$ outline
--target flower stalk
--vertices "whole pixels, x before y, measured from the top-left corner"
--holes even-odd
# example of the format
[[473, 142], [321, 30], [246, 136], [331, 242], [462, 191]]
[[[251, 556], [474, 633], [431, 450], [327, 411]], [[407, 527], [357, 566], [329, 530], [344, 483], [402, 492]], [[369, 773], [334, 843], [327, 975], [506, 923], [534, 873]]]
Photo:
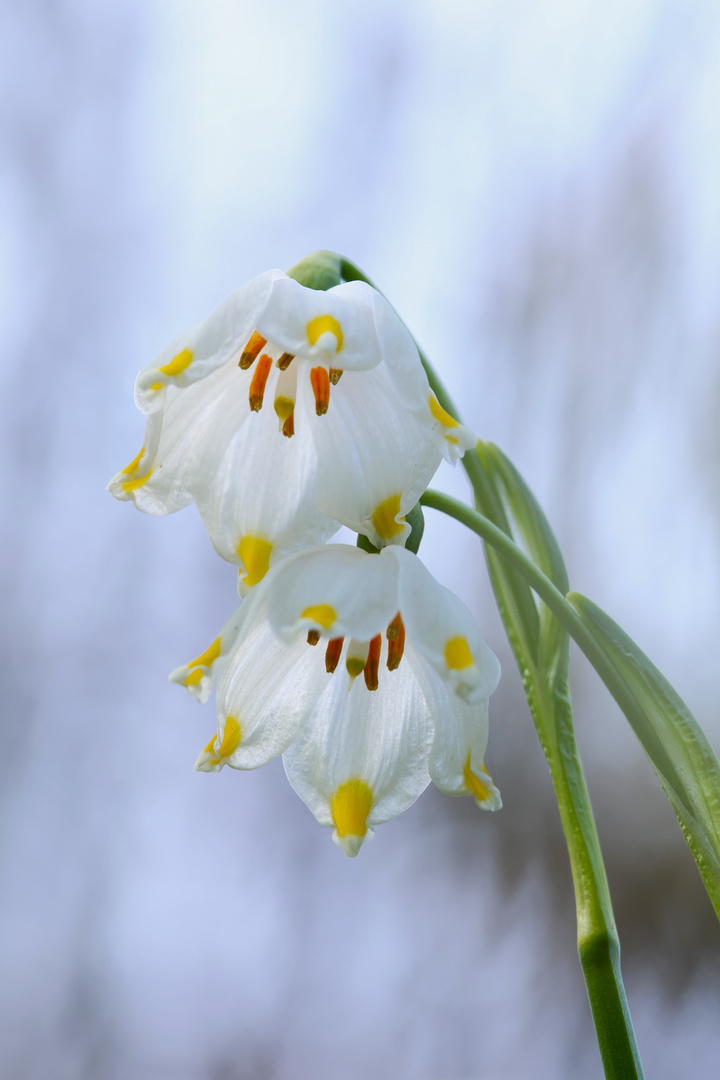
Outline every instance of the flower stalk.
[[584, 640], [586, 631], [559, 589], [504, 531], [485, 516], [445, 494], [428, 490], [420, 501], [426, 507], [442, 511], [470, 528], [490, 546], [489, 563], [500, 610], [523, 677], [523, 683], [538, 734], [551, 771], [570, 860], [576, 899], [578, 949], [606, 1076], [618, 1080], [643, 1075], [620, 969], [620, 946], [599, 839], [575, 737], [567, 685], [568, 653], [566, 634], [554, 673], [549, 673], [536, 648], [532, 648], [508, 583], [491, 559], [495, 552], [529, 584], [567, 629], [569, 622]]

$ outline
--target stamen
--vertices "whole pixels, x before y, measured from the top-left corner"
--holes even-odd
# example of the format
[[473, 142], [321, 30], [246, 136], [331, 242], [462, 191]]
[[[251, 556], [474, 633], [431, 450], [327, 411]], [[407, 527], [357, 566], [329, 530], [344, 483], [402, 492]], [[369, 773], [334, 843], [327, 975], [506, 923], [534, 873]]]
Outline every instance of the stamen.
[[294, 354], [291, 354], [287, 352], [284, 352], [277, 361], [277, 367], [282, 371], [286, 370], [294, 358]]
[[292, 437], [294, 434], [294, 411], [285, 420], [282, 425], [282, 434], [287, 437]]
[[257, 331], [254, 331], [241, 355], [238, 365], [243, 371], [250, 368], [267, 342]]
[[352, 638], [349, 644], [346, 656], [346, 669], [350, 677], [350, 683], [349, 688], [351, 688], [356, 677], [364, 671], [368, 659], [370, 643], [366, 641], [362, 642]]
[[314, 629], [307, 632], [307, 643], [312, 646], [316, 646], [320, 639], [320, 632]]
[[378, 674], [379, 665], [382, 643], [382, 636], [379, 634], [370, 641], [367, 661], [364, 668], [364, 676], [367, 689], [371, 691], [377, 690], [379, 685]]
[[331, 368], [329, 370], [329, 378], [332, 385], [337, 385], [343, 373], [343, 369]]
[[387, 666], [389, 670], [397, 670], [403, 655], [405, 640], [405, 630], [403, 621], [399, 611], [387, 628], [388, 650]]
[[326, 671], [331, 674], [335, 671], [338, 665], [342, 650], [344, 641], [343, 637], [329, 640], [326, 650]]
[[328, 409], [330, 396], [330, 382], [328, 372], [324, 367], [316, 367], [311, 370], [310, 375], [311, 382], [316, 404], [316, 414], [319, 416], [326, 414]]
[[267, 354], [263, 354], [260, 358], [253, 374], [249, 394], [249, 401], [251, 410], [257, 412], [262, 408], [264, 393], [266, 384], [272, 365], [272, 358]]

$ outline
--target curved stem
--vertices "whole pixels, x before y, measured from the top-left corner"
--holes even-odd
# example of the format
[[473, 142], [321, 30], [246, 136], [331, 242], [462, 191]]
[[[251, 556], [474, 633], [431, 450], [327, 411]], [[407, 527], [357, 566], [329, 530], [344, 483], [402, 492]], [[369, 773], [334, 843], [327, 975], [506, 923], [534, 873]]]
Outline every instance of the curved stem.
[[[523, 683], [554, 784], [574, 882], [577, 918], [577, 943], [606, 1077], [621, 1080], [643, 1076], [621, 975], [620, 947], [601, 849], [575, 736], [565, 677], [555, 687], [549, 686], [540, 665], [515, 640], [513, 621], [503, 612], [510, 639], [523, 675]], [[422, 505], [444, 512], [470, 528], [522, 575], [567, 630], [578, 634], [594, 656], [589, 657], [595, 664], [597, 648], [564, 596], [541, 570], [501, 529], [481, 514], [444, 493], [428, 490], [421, 499]]]

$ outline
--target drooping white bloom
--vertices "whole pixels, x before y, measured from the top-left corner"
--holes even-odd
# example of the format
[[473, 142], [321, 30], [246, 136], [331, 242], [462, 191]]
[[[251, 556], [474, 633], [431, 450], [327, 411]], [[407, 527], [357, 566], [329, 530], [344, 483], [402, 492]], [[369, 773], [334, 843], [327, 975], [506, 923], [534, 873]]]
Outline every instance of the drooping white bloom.
[[432, 393], [412, 338], [385, 300], [365, 282], [347, 282], [325, 292], [306, 288], [276, 269], [263, 274], [232, 294], [202, 323], [179, 336], [137, 375], [135, 404], [148, 416], [144, 445], [135, 459], [109, 482], [110, 493], [148, 513], [169, 514], [195, 501], [217, 552], [238, 566], [245, 587], [258, 583], [272, 562], [291, 552], [328, 539], [341, 523], [368, 536], [376, 545], [403, 544], [410, 529], [403, 517], [415, 505], [443, 457], [454, 460], [475, 443], [473, 435], [443, 410]]
[[352, 857], [373, 834], [373, 826], [391, 819], [411, 805], [431, 780], [449, 795], [471, 794], [482, 809], [498, 809], [502, 801], [483, 763], [488, 734], [488, 700], [499, 679], [499, 662], [481, 638], [476, 623], [464, 604], [430, 575], [416, 555], [394, 545], [373, 556], [347, 545], [330, 545], [296, 554], [277, 564], [240, 607], [211, 653], [172, 673], [171, 679], [193, 690], [205, 679], [204, 696], [218, 667], [217, 731], [195, 764], [199, 771], [218, 771], [226, 764], [237, 769], [255, 769], [283, 753], [288, 779], [321, 824], [334, 828], [333, 839]]

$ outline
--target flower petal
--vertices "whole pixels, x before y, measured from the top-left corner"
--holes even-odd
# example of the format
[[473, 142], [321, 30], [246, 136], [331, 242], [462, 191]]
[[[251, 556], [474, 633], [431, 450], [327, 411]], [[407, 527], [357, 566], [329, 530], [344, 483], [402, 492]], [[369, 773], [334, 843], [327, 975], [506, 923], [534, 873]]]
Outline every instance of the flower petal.
[[478, 807], [485, 810], [499, 810], [502, 805], [501, 797], [485, 767], [484, 756], [488, 739], [488, 700], [484, 698], [469, 705], [450, 692], [440, 677], [429, 667], [422, 672], [416, 672], [432, 709], [434, 733], [429, 762], [429, 769], [432, 780], [439, 789], [452, 796], [472, 795]]
[[205, 703], [209, 698], [220, 666], [234, 646], [245, 619], [250, 611], [250, 604], [236, 608], [220, 634], [209, 647], [192, 661], [173, 670], [169, 676], [169, 681], [185, 687], [189, 695], [193, 697], [200, 703]]
[[367, 642], [384, 629], [397, 611], [397, 566], [392, 562], [348, 545], [327, 545], [303, 552], [287, 560], [274, 574], [268, 593], [268, 611], [270, 620], [277, 634], [289, 642], [303, 629], [317, 628], [325, 637], [332, 639], [348, 635]]
[[457, 421], [441, 407], [431, 389], [414, 341], [388, 302], [377, 291], [373, 296], [376, 324], [385, 362], [391, 376], [395, 381], [407, 407], [413, 410], [418, 420], [431, 431], [442, 455], [453, 464], [476, 444], [476, 437], [469, 429]]
[[118, 498], [132, 498], [137, 508], [147, 513], [158, 514], [172, 513], [189, 505], [213, 478], [217, 462], [250, 414], [248, 395], [249, 376], [234, 365], [213, 372], [203, 380], [181, 389], [171, 387], [165, 392], [163, 409], [148, 418], [145, 442], [147, 452], [138, 463], [139, 478], [128, 486], [120, 473], [110, 481], [109, 490]]
[[[137, 504], [139, 499], [144, 502], [148, 495], [144, 490], [153, 480], [153, 475], [162, 428], [162, 413], [156, 413], [148, 416], [142, 449], [133, 460], [110, 480], [106, 488], [115, 498], [125, 501], [133, 501]], [[178, 491], [179, 504], [176, 509], [187, 504], [192, 500], [188, 497], [184, 502], [181, 495]], [[153, 512], [159, 513], [168, 512], [162, 509]]]
[[500, 676], [500, 663], [482, 638], [472, 614], [457, 596], [439, 584], [424, 566], [418, 557], [403, 548], [387, 549], [387, 556], [395, 559], [399, 567], [398, 592], [399, 606], [408, 636], [458, 695], [469, 702], [488, 698], [496, 687]]
[[381, 365], [368, 372], [346, 372], [332, 391], [329, 411], [312, 425], [318, 460], [318, 506], [323, 512], [368, 537], [378, 548], [388, 544], [403, 544], [410, 529], [402, 518], [414, 507], [441, 462], [442, 449], [430, 426], [422, 423], [406, 405], [386, 365]]
[[346, 679], [333, 678], [299, 737], [284, 754], [284, 764], [291, 784], [321, 824], [335, 828], [333, 838], [351, 858], [373, 835], [372, 826], [385, 822], [408, 808], [428, 785], [429, 777], [427, 761], [431, 736], [430, 711], [411, 666], [403, 665], [396, 671], [389, 672], [384, 664], [387, 646], [383, 644], [380, 684], [378, 692], [369, 692], [360, 678], [356, 679], [348, 691]]
[[252, 609], [222, 669], [217, 695], [218, 737], [222, 740], [228, 716], [239, 726], [240, 736], [224, 762], [237, 769], [254, 769], [274, 759], [295, 739], [312, 712], [330, 677], [325, 670], [322, 651], [309, 645], [303, 637], [288, 644], [275, 635], [267, 618], [266, 598], [267, 584], [263, 583], [242, 603], [252, 605]]
[[271, 270], [260, 275], [230, 294], [203, 322], [179, 335], [149, 364], [140, 371], [135, 384], [135, 399], [137, 406], [142, 412], [151, 413], [163, 408], [167, 387], [183, 388], [203, 379], [237, 355], [238, 359], [272, 295], [275, 283], [283, 274], [278, 270]]
[[345, 284], [326, 291], [310, 289], [283, 275], [273, 282], [272, 295], [257, 322], [259, 333], [285, 351], [300, 358], [323, 361], [340, 369], [366, 370], [380, 363], [382, 358], [376, 330], [371, 296], [373, 291], [368, 287], [349, 289]]
[[264, 411], [252, 414], [241, 428], [233, 434], [214, 471], [198, 491], [197, 506], [215, 549], [223, 558], [241, 567], [239, 583], [241, 592], [256, 584], [268, 567], [283, 556], [329, 539], [337, 530], [339, 524], [316, 508], [315, 450], [311, 435], [306, 426], [298, 425], [293, 438], [285, 438], [279, 433], [275, 416]]

